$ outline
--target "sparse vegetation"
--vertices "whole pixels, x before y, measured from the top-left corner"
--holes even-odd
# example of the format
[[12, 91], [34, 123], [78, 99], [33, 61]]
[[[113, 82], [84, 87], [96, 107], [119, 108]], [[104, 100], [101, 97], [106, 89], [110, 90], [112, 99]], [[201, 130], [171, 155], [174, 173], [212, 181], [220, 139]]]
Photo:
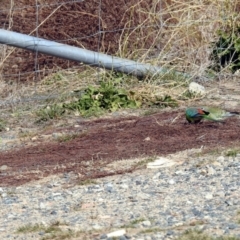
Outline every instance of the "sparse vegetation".
[[150, 228], [146, 229], [140, 232], [140, 233], [145, 234], [155, 233], [159, 232], [164, 231], [163, 229], [159, 228]]
[[97, 184], [97, 181], [92, 179], [88, 179], [78, 182], [78, 185], [86, 185]]
[[16, 233], [20, 233], [25, 234], [33, 232], [39, 232], [41, 231], [45, 233], [43, 238], [41, 238], [41, 240], [54, 239], [70, 239], [73, 237], [78, 237], [81, 232], [76, 232], [70, 229], [64, 230], [64, 226], [68, 226], [67, 225], [66, 223], [62, 223], [58, 221], [56, 221], [47, 226], [46, 226], [42, 224], [37, 224], [31, 225], [33, 224], [28, 224], [17, 229]]
[[64, 134], [60, 136], [57, 137], [57, 141], [60, 142], [66, 142], [74, 139], [79, 135], [77, 134], [70, 133], [68, 134]]
[[134, 220], [133, 220], [127, 224], [123, 225], [122, 228], [135, 228], [136, 226], [135, 225], [140, 223], [146, 220], [143, 218], [139, 218]]
[[229, 157], [236, 157], [239, 151], [236, 149], [230, 149], [226, 151], [225, 155]]
[[61, 117], [65, 112], [65, 109], [60, 105], [55, 104], [53, 105], [47, 106], [37, 111], [37, 113], [36, 113], [38, 118], [37, 120], [38, 124], [40, 122], [47, 121], [53, 119], [57, 119]]
[[27, 225], [20, 227], [17, 229], [17, 233], [26, 233], [39, 231], [44, 230], [47, 228], [42, 224], [37, 224], [31, 225], [33, 224], [27, 224]]
[[0, 132], [5, 130], [6, 128], [6, 124], [7, 124], [6, 120], [0, 119]]
[[135, 167], [138, 167], [145, 166], [147, 163], [155, 161], [154, 160], [154, 158], [148, 158], [137, 162], [135, 165]]
[[213, 237], [207, 234], [202, 232], [203, 231], [195, 230], [188, 230], [184, 232], [180, 237], [176, 238], [176, 240], [239, 240], [240, 238], [232, 236], [215, 237]]

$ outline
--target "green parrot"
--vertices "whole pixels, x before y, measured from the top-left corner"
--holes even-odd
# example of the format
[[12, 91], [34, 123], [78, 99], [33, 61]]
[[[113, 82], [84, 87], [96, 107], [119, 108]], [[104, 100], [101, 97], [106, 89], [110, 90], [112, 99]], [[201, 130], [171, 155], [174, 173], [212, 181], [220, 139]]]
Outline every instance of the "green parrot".
[[191, 108], [187, 108], [185, 113], [187, 121], [190, 123], [199, 123], [201, 120], [209, 115], [209, 112], [205, 110], [204, 110], [201, 108], [193, 107], [189, 107]]
[[222, 121], [228, 118], [229, 117], [239, 115], [240, 113], [235, 111], [233, 112], [229, 112], [220, 108], [216, 107], [204, 107], [200, 108], [204, 111], [209, 112], [210, 113], [206, 116], [204, 116], [204, 119], [214, 121]]

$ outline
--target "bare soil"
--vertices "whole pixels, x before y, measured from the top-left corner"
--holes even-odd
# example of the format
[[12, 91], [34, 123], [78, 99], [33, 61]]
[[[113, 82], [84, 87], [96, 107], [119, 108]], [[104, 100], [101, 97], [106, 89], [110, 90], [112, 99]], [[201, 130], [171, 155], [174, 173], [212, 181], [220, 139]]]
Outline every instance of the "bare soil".
[[[7, 165], [7, 170], [1, 172], [0, 175], [1, 186], [12, 185], [20, 185], [29, 181], [41, 178], [50, 174], [65, 173], [70, 172], [77, 173], [80, 179], [85, 179], [94, 178], [117, 174], [132, 171], [138, 167], [138, 164], [122, 170], [106, 171], [105, 166], [114, 161], [133, 158], [165, 155], [187, 149], [203, 147], [208, 150], [216, 148], [237, 145], [240, 140], [240, 120], [234, 117], [222, 123], [214, 122], [203, 122], [199, 124], [188, 124], [185, 119], [181, 111], [163, 112], [147, 116], [105, 119], [100, 119], [92, 121], [82, 121], [77, 125], [64, 128], [64, 132], [73, 132], [77, 133], [77, 137], [67, 142], [47, 141], [40, 142], [36, 145], [0, 153], [1, 165]], [[57, 128], [53, 132], [62, 132], [63, 128]], [[50, 134], [49, 130], [44, 133]]]

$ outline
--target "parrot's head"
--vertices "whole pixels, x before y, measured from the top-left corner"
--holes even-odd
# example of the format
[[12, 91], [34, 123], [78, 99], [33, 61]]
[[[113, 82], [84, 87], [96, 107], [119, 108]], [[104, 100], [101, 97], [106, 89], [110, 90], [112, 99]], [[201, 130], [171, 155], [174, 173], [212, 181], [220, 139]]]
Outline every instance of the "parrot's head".
[[208, 115], [211, 113], [207, 111], [206, 111], [202, 108], [198, 108], [197, 110], [200, 115]]

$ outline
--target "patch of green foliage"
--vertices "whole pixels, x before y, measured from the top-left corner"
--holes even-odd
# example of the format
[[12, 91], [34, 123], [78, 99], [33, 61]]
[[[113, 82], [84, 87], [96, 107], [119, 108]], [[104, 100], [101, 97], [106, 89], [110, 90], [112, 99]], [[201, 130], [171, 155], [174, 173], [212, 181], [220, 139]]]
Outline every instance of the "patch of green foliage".
[[221, 68], [226, 67], [228, 66], [232, 73], [236, 72], [240, 67], [240, 23], [239, 18], [238, 16], [238, 20], [230, 19], [229, 23], [228, 24], [224, 30], [218, 30], [217, 34], [218, 34], [219, 38], [218, 41], [213, 43], [213, 49], [210, 58], [213, 62], [213, 65], [209, 67], [217, 72], [221, 71]]
[[151, 92], [144, 93], [136, 90], [131, 90], [137, 83], [135, 78], [130, 77], [126, 74], [111, 72], [107, 72], [101, 79], [99, 86], [93, 86], [91, 85], [82, 90], [78, 90], [75, 92], [79, 93], [75, 98], [75, 100], [70, 101], [63, 104], [57, 104], [49, 105], [41, 109], [37, 113], [38, 118], [37, 123], [41, 122], [59, 118], [66, 112], [70, 112], [72, 111], [80, 113], [84, 117], [94, 116], [98, 116], [106, 112], [112, 112], [116, 111], [120, 109], [124, 109], [128, 108], [130, 109], [144, 107], [142, 106], [151, 107], [175, 107], [178, 105], [176, 100], [169, 95], [161, 96], [152, 96]]
[[64, 104], [64, 108], [75, 111], [79, 111], [81, 115], [85, 116], [98, 115], [106, 111], [112, 112], [124, 108], [134, 108], [138, 107], [142, 104], [136, 100], [131, 99], [128, 94], [128, 92], [124, 89], [115, 87], [114, 82], [110, 81], [106, 82], [102, 81], [99, 87], [90, 86], [86, 88], [83, 94], [78, 101], [73, 102], [66, 104]]
[[238, 150], [234, 149], [229, 149], [225, 154], [226, 156], [231, 157], [236, 157], [238, 153]]

